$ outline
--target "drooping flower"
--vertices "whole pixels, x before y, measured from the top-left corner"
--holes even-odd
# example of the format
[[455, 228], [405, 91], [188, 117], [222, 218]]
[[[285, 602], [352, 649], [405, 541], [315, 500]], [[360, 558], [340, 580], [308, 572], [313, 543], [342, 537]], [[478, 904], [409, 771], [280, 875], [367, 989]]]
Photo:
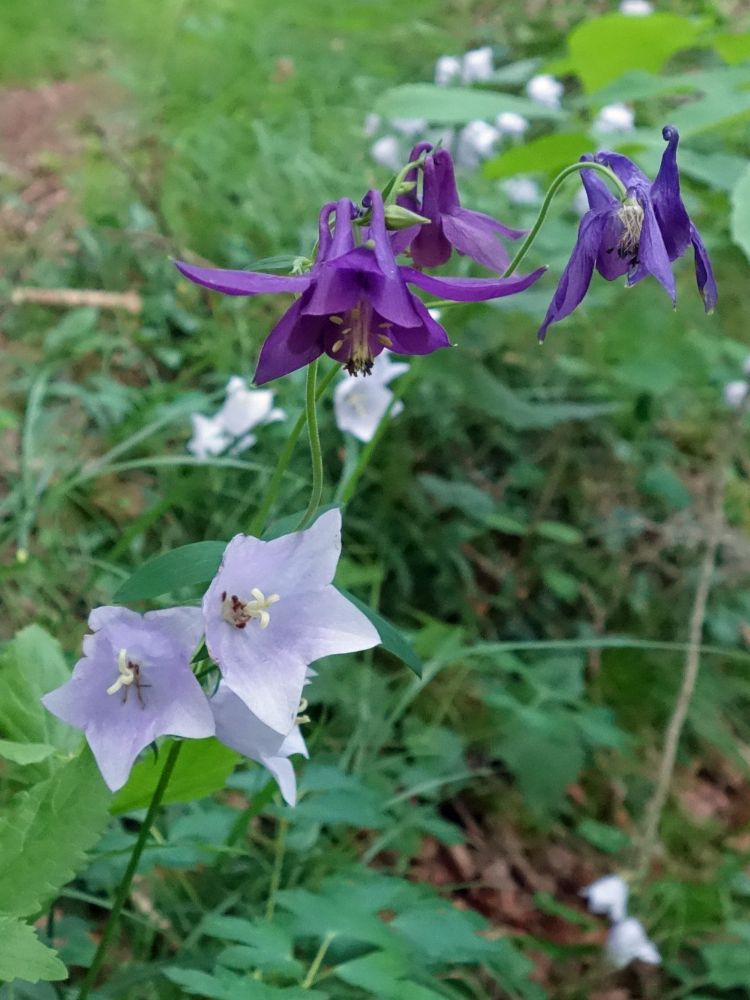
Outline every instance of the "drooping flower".
[[524, 117], [516, 112], [502, 112], [495, 118], [495, 125], [501, 134], [517, 137], [523, 136], [529, 127], [529, 121]]
[[436, 267], [450, 259], [452, 249], [501, 274], [508, 266], [509, 256], [498, 235], [514, 239], [524, 236], [524, 231], [513, 229], [485, 214], [463, 208], [460, 203], [451, 156], [447, 150], [440, 148], [430, 152], [428, 144], [420, 144], [412, 150], [411, 159], [424, 155], [422, 197], [417, 210], [423, 217], [430, 219], [430, 223], [421, 225], [408, 250], [416, 267]]
[[467, 51], [461, 61], [461, 79], [464, 84], [469, 84], [477, 82], [485, 82], [491, 79], [493, 74], [493, 51], [490, 45]]
[[649, 939], [643, 926], [637, 918], [629, 917], [614, 924], [610, 929], [606, 946], [608, 958], [616, 968], [620, 969], [624, 968], [634, 960], [639, 960], [645, 963], [655, 965], [661, 964], [661, 956], [655, 944]]
[[527, 95], [533, 100], [550, 108], [559, 108], [564, 90], [563, 84], [550, 74], [540, 74], [531, 78], [528, 82], [526, 88]]
[[616, 103], [602, 107], [593, 123], [596, 130], [601, 133], [633, 132], [635, 121], [635, 116], [632, 108], [623, 103]]
[[460, 165], [468, 169], [474, 169], [483, 161], [493, 154], [501, 135], [500, 130], [482, 120], [476, 120], [468, 123], [459, 133], [456, 148], [456, 158]]
[[218, 572], [203, 599], [206, 641], [210, 655], [218, 664], [226, 687], [239, 697], [262, 723], [284, 736], [291, 731], [297, 716], [308, 664], [324, 656], [368, 649], [380, 642], [380, 637], [367, 618], [331, 585], [341, 550], [341, 517], [339, 509], [323, 513], [310, 528], [269, 541], [239, 534], [228, 543]]
[[285, 801], [292, 807], [296, 802], [296, 776], [288, 757], [294, 754], [309, 755], [299, 725], [294, 724], [287, 734], [282, 734], [264, 724], [222, 680], [209, 703], [215, 720], [216, 738], [226, 745], [247, 757], [263, 765], [274, 777]]
[[441, 86], [448, 86], [460, 78], [462, 70], [461, 60], [457, 57], [450, 55], [438, 57], [435, 65], [434, 78], [436, 85]]
[[589, 910], [593, 913], [605, 915], [608, 919], [614, 923], [624, 920], [627, 914], [627, 905], [629, 890], [627, 882], [618, 875], [609, 875], [598, 879], [583, 889], [581, 893], [586, 899]]
[[622, 0], [619, 7], [619, 12], [627, 16], [648, 16], [653, 13], [654, 8], [652, 3], [647, 0]]
[[[380, 192], [373, 190], [366, 197], [372, 215], [365, 244], [355, 246], [352, 220], [357, 210], [348, 199], [324, 206], [320, 216], [318, 254], [313, 268], [305, 274], [289, 276], [196, 267], [176, 261], [177, 267], [189, 280], [229, 295], [250, 295], [268, 292], [296, 292], [302, 294], [273, 328], [263, 345], [255, 375], [255, 384], [262, 384], [307, 365], [325, 352], [344, 365], [351, 374], [370, 372], [374, 358], [386, 348], [400, 354], [422, 355], [450, 345], [445, 330], [431, 318], [425, 305], [406, 287], [413, 284], [425, 291], [454, 301], [477, 302], [521, 292], [542, 275], [543, 268], [524, 276], [488, 279], [436, 277], [396, 263], [393, 244], [386, 228], [383, 200]], [[332, 235], [328, 220], [334, 212], [336, 224]]]
[[270, 390], [249, 389], [244, 379], [233, 375], [227, 384], [225, 401], [214, 417], [206, 417], [200, 414], [192, 414], [193, 436], [187, 447], [196, 457], [205, 458], [222, 453], [231, 447], [231, 454], [238, 454], [254, 444], [257, 439], [250, 431], [257, 426], [285, 418], [284, 411], [273, 407], [274, 393]]
[[[390, 361], [389, 352], [385, 351], [375, 360], [369, 379], [358, 380], [343, 378], [336, 387], [334, 394], [334, 411], [337, 425], [341, 431], [350, 433], [360, 441], [367, 442], [372, 439], [393, 398], [393, 394], [388, 387], [391, 381], [408, 370], [408, 364]], [[390, 412], [394, 417], [403, 410], [403, 403], [397, 401]]]
[[653, 183], [627, 156], [606, 150], [596, 155], [596, 161], [611, 168], [628, 191], [623, 203], [609, 190], [605, 182], [591, 170], [582, 170], [581, 174], [588, 198], [589, 210], [582, 218], [575, 247], [559, 283], [539, 333], [539, 339], [543, 340], [549, 325], [570, 314], [585, 297], [595, 268], [609, 281], [627, 274], [627, 286], [632, 286], [648, 275], [654, 276], [676, 303], [676, 288], [671, 262], [683, 255], [691, 243], [694, 251], [696, 279], [707, 313], [714, 309], [717, 299], [717, 289], [709, 257], [698, 231], [690, 219], [681, 198], [676, 156], [679, 134], [673, 126], [663, 128], [663, 136], [667, 143], [658, 173]]
[[105, 781], [113, 792], [123, 786], [139, 753], [159, 736], [167, 735], [203, 739], [214, 734], [214, 720], [206, 697], [190, 668], [190, 659], [203, 631], [202, 615], [199, 608], [182, 607], [149, 612], [142, 616], [123, 607], [100, 607], [90, 612], [89, 625], [93, 633], [83, 639], [83, 658], [76, 664], [71, 679], [41, 698], [47, 709], [70, 725], [83, 730]]

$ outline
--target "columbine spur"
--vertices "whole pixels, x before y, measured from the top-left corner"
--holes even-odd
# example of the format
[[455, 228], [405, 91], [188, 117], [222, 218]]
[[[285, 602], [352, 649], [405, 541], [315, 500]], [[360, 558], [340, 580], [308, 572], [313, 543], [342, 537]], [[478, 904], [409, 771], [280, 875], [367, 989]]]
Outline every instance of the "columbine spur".
[[667, 143], [656, 179], [652, 182], [627, 156], [614, 152], [604, 151], [597, 154], [595, 160], [611, 169], [627, 189], [627, 198], [622, 202], [608, 189], [604, 181], [590, 169], [581, 170], [581, 174], [588, 198], [589, 210], [582, 218], [575, 247], [561, 278], [538, 335], [543, 340], [550, 325], [570, 314], [585, 297], [595, 267], [606, 280], [613, 280], [626, 274], [629, 287], [651, 274], [664, 288], [675, 304], [676, 288], [671, 263], [683, 255], [691, 244], [694, 250], [696, 281], [707, 312], [714, 309], [717, 299], [717, 290], [710, 259], [697, 229], [689, 217], [682, 201], [676, 157], [679, 135], [676, 128], [666, 125], [662, 134]]
[[[198, 267], [176, 262], [181, 273], [198, 284], [229, 295], [251, 295], [273, 292], [295, 292], [300, 295], [272, 330], [262, 346], [254, 381], [259, 385], [306, 366], [324, 353], [341, 362], [351, 374], [369, 374], [374, 358], [387, 348], [399, 354], [422, 355], [450, 345], [446, 331], [432, 319], [425, 304], [406, 287], [413, 284], [429, 293], [454, 301], [476, 302], [514, 294], [528, 288], [545, 272], [543, 267], [527, 275], [504, 278], [482, 278], [439, 277], [397, 264], [391, 239], [386, 227], [382, 194], [373, 189], [364, 200], [372, 214], [363, 245], [355, 246], [353, 221], [358, 209], [347, 199], [325, 205], [320, 214], [318, 251], [314, 265], [307, 274], [286, 276]], [[335, 216], [335, 227], [332, 234], [328, 221]]]
[[323, 513], [310, 528], [266, 542], [240, 533], [227, 544], [222, 563], [202, 601], [208, 651], [219, 667], [226, 687], [239, 697], [260, 722], [282, 735], [288, 734], [296, 719], [309, 664], [322, 657], [368, 649], [380, 643], [380, 637], [365, 615], [331, 585], [341, 550], [341, 514], [337, 509]]
[[71, 725], [83, 730], [105, 781], [113, 792], [124, 785], [137, 755], [160, 735], [202, 738], [214, 735], [214, 719], [206, 697], [190, 668], [190, 657], [202, 634], [203, 624], [200, 608], [183, 607], [149, 612], [142, 616], [124, 607], [99, 607], [90, 613], [88, 623], [93, 633], [83, 639], [83, 658], [76, 664], [71, 679], [43, 697], [42, 702], [49, 711]]

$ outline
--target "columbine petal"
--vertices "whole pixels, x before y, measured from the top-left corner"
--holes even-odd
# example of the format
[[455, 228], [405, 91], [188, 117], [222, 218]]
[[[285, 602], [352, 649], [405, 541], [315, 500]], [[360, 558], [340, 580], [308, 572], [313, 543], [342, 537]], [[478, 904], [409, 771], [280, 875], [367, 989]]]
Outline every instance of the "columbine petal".
[[632, 160], [625, 155], [610, 151], [599, 151], [595, 157], [595, 161], [611, 168], [626, 188], [630, 188], [639, 185], [647, 187], [651, 184], [649, 179]]
[[254, 377], [254, 384], [261, 385], [305, 366], [320, 356], [323, 352], [322, 332], [326, 324], [326, 316], [303, 316], [303, 308], [305, 297], [295, 302], [272, 329], [262, 346]]
[[454, 301], [471, 302], [482, 301], [514, 294], [522, 291], [529, 287], [545, 273], [547, 267], [542, 267], [526, 275], [503, 278], [480, 278], [442, 277], [425, 274], [413, 268], [403, 267], [401, 271], [406, 281], [417, 286], [427, 292]]
[[543, 323], [538, 332], [538, 340], [543, 341], [549, 326], [570, 314], [582, 300], [588, 289], [593, 273], [594, 264], [602, 241], [602, 237], [608, 220], [607, 213], [591, 212], [582, 219], [579, 227], [577, 239], [572, 255], [562, 275]]
[[706, 312], [710, 312], [715, 308], [718, 297], [718, 291], [710, 259], [697, 229], [691, 222], [690, 227], [690, 237], [694, 251], [696, 279], [699, 290], [704, 302]]
[[663, 154], [659, 171], [649, 191], [654, 210], [670, 260], [675, 260], [684, 253], [691, 239], [691, 223], [681, 197], [679, 173], [676, 160], [679, 137], [678, 129], [667, 125], [661, 133], [668, 144]]
[[650, 200], [645, 192], [638, 190], [636, 193], [637, 199], [643, 210], [643, 217], [638, 254], [640, 264], [627, 283], [633, 285], [642, 277], [644, 272], [653, 275], [667, 292], [674, 303], [676, 302], [676, 289], [674, 276], [662, 234], [660, 229]]
[[228, 295], [241, 296], [287, 292], [300, 293], [310, 285], [312, 279], [310, 275], [280, 275], [262, 272], [247, 272], [239, 270], [197, 267], [180, 261], [174, 261], [176, 267], [188, 279], [202, 286]]

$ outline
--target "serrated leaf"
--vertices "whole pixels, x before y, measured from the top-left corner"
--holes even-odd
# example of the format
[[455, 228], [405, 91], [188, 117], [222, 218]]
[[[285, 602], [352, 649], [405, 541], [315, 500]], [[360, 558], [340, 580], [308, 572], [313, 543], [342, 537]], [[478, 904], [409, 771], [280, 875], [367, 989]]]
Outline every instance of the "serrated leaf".
[[[241, 758], [238, 754], [213, 738], [184, 741], [163, 800], [164, 804], [194, 801], [224, 787], [228, 778]], [[158, 759], [151, 754], [135, 766], [126, 785], [118, 791], [111, 804], [112, 814], [118, 814], [144, 808], [148, 806], [161, 774], [166, 748], [162, 745]]]
[[478, 119], [493, 120], [502, 112], [515, 112], [529, 119], [560, 119], [564, 113], [529, 99], [495, 91], [456, 87], [441, 87], [431, 84], [407, 84], [390, 89], [380, 96], [375, 106], [376, 112], [386, 118], [423, 118], [434, 124], [459, 125]]
[[743, 251], [750, 261], [750, 166], [748, 166], [733, 189], [731, 197], [731, 235], [733, 240]]
[[118, 589], [112, 598], [116, 603], [148, 599], [186, 587], [205, 583], [211, 580], [218, 570], [227, 542], [223, 541], [203, 541], [182, 546], [155, 557], [138, 568]]
[[586, 132], [560, 133], [539, 137], [524, 144], [513, 147], [487, 161], [483, 168], [484, 175], [492, 179], [507, 177], [520, 173], [556, 173], [565, 166], [578, 160], [583, 153], [590, 152], [592, 148], [592, 140]]
[[370, 621], [380, 636], [383, 647], [405, 663], [417, 676], [421, 677], [422, 671], [422, 664], [411, 645], [399, 630], [380, 614], [350, 593], [338, 587], [339, 592], [355, 605]]
[[661, 70], [671, 55], [694, 44], [700, 35], [701, 27], [699, 22], [669, 13], [655, 13], [646, 18], [630, 17], [619, 14], [610, 14], [584, 21], [568, 35], [568, 56], [550, 67], [550, 72], [574, 72], [581, 80], [585, 89], [590, 92], [618, 78], [627, 71], [642, 69], [656, 73]]
[[55, 952], [40, 941], [33, 927], [13, 917], [0, 915], [0, 981], [8, 983], [18, 979], [33, 983], [41, 981], [59, 981], [67, 978], [67, 969]]
[[86, 852], [95, 845], [108, 820], [108, 808], [111, 797], [99, 773], [92, 755], [86, 746], [80, 754], [55, 770], [51, 777], [16, 795], [10, 802], [0, 820], [0, 854], [3, 864], [0, 874], [0, 912], [18, 916], [34, 914], [44, 907], [77, 872], [86, 860]]
[[20, 743], [38, 743], [53, 746], [64, 752], [72, 751], [79, 744], [80, 736], [76, 731], [48, 712], [41, 703], [41, 696], [69, 680], [70, 672], [57, 641], [40, 627], [33, 625], [22, 630], [5, 648], [0, 656], [0, 731], [7, 740]]

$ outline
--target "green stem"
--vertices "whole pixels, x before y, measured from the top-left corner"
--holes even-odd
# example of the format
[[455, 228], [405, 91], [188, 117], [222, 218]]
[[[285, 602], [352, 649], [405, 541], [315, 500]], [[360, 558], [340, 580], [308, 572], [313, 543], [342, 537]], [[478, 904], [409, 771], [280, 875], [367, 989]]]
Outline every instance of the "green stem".
[[106, 924], [92, 963], [85, 976], [77, 1000], [84, 1000], [88, 997], [118, 926], [120, 915], [130, 890], [131, 883], [135, 874], [158, 810], [176, 764], [182, 744], [178, 742], [173, 742], [152, 797], [144, 820], [133, 848], [129, 862], [119, 886]]
[[624, 200], [627, 196], [627, 189], [613, 171], [602, 164], [591, 161], [580, 161], [563, 169], [555, 178], [548, 189], [536, 220], [523, 243], [505, 271], [502, 277], [508, 277], [514, 272], [530, 248], [544, 222], [553, 198], [566, 178], [573, 173], [586, 169], [592, 169], [606, 177], [617, 187], [619, 196]]
[[312, 520], [319, 507], [323, 488], [323, 471], [322, 454], [318, 427], [316, 405], [316, 383], [318, 362], [316, 358], [307, 368], [306, 399], [306, 419], [308, 430], [312, 471], [312, 480], [310, 500], [304, 514], [299, 523], [298, 530], [304, 529]]
[[[248, 534], [259, 536], [264, 528], [268, 515], [276, 501], [282, 480], [290, 461], [298, 439], [307, 421], [307, 409], [298, 418], [292, 428], [285, 444], [279, 456], [277, 464], [260, 505], [248, 529]], [[316, 400], [320, 399], [340, 370], [339, 365], [334, 365], [328, 372], [317, 387]]]
[[309, 989], [313, 986], [323, 960], [331, 944], [337, 935], [337, 931], [329, 931], [325, 935], [302, 983], [301, 988], [305, 990]]

